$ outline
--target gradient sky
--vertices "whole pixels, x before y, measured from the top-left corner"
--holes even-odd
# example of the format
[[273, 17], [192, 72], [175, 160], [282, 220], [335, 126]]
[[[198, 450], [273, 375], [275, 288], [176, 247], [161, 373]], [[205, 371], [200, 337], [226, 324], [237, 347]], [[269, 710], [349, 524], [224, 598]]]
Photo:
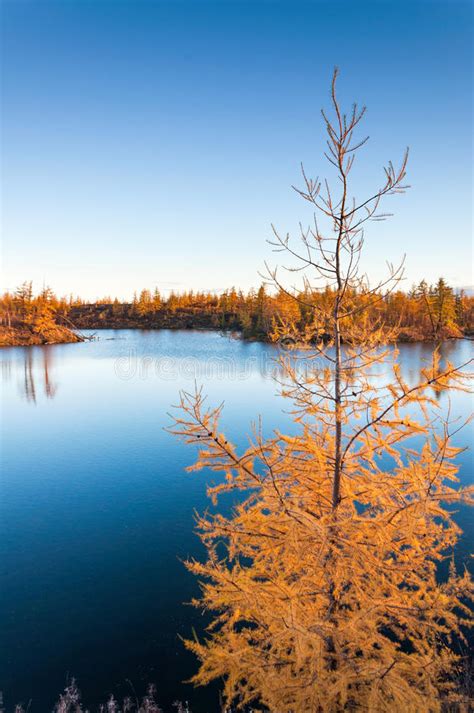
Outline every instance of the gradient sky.
[[390, 158], [397, 162], [407, 144], [411, 150], [408, 181], [413, 186], [405, 196], [387, 198], [385, 208], [396, 214], [389, 222], [369, 225], [364, 266], [374, 279], [382, 276], [385, 262], [407, 253], [407, 286], [423, 277], [433, 282], [441, 273], [455, 286], [472, 285], [471, 199], [472, 178], [472, 3], [435, 0], [272, 2], [113, 0], [2, 0], [2, 80], [3, 288], [11, 288], [30, 278], [37, 289], [48, 283], [60, 294], [76, 293], [88, 298], [111, 294], [128, 299], [136, 288], [159, 286], [160, 290], [246, 288], [259, 283], [258, 271], [271, 253], [266, 242], [273, 221], [284, 233], [311, 219], [311, 209], [289, 187], [298, 182], [300, 161], [313, 176], [328, 171], [322, 159], [323, 131], [319, 108], [328, 105], [328, 91], [333, 65], [340, 66], [340, 97], [344, 102], [361, 101], [369, 106], [364, 131], [372, 136], [354, 173], [354, 192], [361, 197], [382, 178], [382, 165]]

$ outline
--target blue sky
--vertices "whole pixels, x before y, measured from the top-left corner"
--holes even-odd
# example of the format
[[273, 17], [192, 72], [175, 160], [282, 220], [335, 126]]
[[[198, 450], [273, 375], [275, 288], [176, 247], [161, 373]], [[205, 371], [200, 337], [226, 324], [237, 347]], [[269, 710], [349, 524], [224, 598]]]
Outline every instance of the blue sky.
[[319, 108], [328, 105], [328, 91], [333, 65], [340, 66], [340, 97], [346, 104], [356, 100], [369, 106], [364, 128], [371, 138], [354, 173], [354, 192], [361, 198], [382, 179], [382, 165], [390, 158], [397, 162], [408, 144], [411, 150], [408, 179], [413, 188], [404, 196], [389, 198], [385, 207], [396, 215], [385, 223], [373, 223], [367, 231], [364, 267], [374, 280], [383, 275], [385, 262], [407, 254], [407, 286], [425, 276], [431, 282], [441, 274], [456, 286], [472, 284], [471, 202], [472, 178], [472, 5], [461, 0], [385, 1], [350, 0], [273, 2], [114, 0], [2, 0], [2, 225], [3, 287], [10, 288], [28, 278], [40, 289], [44, 281], [61, 294], [74, 293], [90, 298], [108, 294], [129, 298], [135, 289], [158, 286], [162, 291], [258, 285], [263, 260], [273, 257], [267, 244], [271, 221], [285, 233], [311, 220], [311, 210], [289, 187], [298, 181], [301, 160], [311, 175], [330, 173], [321, 156], [324, 138]]

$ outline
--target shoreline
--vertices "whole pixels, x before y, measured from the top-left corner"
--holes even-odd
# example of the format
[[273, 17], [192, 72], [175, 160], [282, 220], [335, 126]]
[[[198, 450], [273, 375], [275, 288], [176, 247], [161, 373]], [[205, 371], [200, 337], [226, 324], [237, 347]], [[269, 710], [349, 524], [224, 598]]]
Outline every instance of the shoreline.
[[[25, 327], [8, 327], [0, 326], [0, 348], [24, 346], [42, 346], [73, 343], [82, 343], [87, 340], [87, 336], [83, 335], [78, 328], [61, 325], [56, 325], [55, 329], [45, 333], [36, 333]], [[97, 332], [112, 330], [161, 331], [167, 330], [176, 331], [196, 331], [232, 334], [237, 339], [248, 342], [257, 342], [276, 345], [278, 343], [265, 338], [263, 335], [245, 335], [243, 330], [235, 329], [218, 328], [210, 326], [183, 326], [182, 324], [161, 326], [122, 325], [118, 326], [101, 326], [82, 327], [82, 329], [93, 329]], [[438, 343], [466, 339], [474, 342], [474, 335], [471, 331], [457, 335], [448, 334], [435, 338], [431, 336], [423, 337], [419, 335], [410, 335], [405, 332], [391, 343]]]
[[23, 326], [8, 327], [4, 326], [0, 326], [0, 348], [6, 347], [29, 346], [42, 346], [58, 344], [75, 343], [81, 343], [85, 341], [84, 337], [72, 330], [62, 325], [55, 325], [54, 327], [44, 331], [33, 331], [27, 327]]

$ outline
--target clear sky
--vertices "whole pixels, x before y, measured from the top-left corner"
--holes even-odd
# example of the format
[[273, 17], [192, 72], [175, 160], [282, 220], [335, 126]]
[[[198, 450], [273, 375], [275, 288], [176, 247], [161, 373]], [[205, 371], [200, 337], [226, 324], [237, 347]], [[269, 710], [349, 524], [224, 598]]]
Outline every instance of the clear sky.
[[161, 290], [258, 286], [263, 260], [272, 256], [266, 243], [273, 221], [284, 233], [311, 219], [311, 209], [289, 187], [298, 180], [301, 160], [310, 174], [325, 175], [320, 107], [328, 105], [328, 89], [333, 66], [340, 66], [340, 96], [346, 102], [359, 101], [369, 106], [364, 130], [372, 137], [354, 174], [355, 192], [361, 197], [382, 178], [382, 165], [390, 158], [397, 162], [407, 144], [411, 149], [409, 181], [413, 188], [404, 196], [389, 198], [385, 207], [396, 214], [388, 223], [372, 223], [367, 232], [365, 267], [375, 279], [382, 275], [385, 262], [407, 253], [407, 285], [424, 277], [432, 282], [442, 273], [453, 286], [472, 285], [472, 3], [459, 0], [339, 0], [304, 2], [172, 0], [2, 0], [2, 172], [3, 194], [2, 236], [4, 289], [31, 278], [36, 288], [48, 283], [60, 294], [74, 293], [90, 298], [108, 294], [129, 298], [135, 289], [158, 286]]

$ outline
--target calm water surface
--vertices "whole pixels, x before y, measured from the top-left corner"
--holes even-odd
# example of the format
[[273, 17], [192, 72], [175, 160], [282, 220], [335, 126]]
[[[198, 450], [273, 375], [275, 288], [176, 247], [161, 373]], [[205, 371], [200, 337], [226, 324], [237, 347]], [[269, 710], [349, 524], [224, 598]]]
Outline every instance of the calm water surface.
[[[186, 474], [183, 468], [193, 461], [193, 453], [162, 429], [170, 422], [167, 414], [182, 388], [193, 390], [195, 380], [203, 385], [211, 403], [226, 402], [223, 423], [230, 437], [244, 446], [251, 421], [260, 413], [268, 430], [289, 423], [270, 375], [275, 349], [269, 345], [241, 342], [212, 332], [103, 330], [99, 342], [0, 350], [3, 395], [1, 515], [1, 650], [0, 685], [8, 711], [15, 702], [32, 700], [31, 711], [48, 712], [70, 674], [77, 678], [85, 700], [94, 704], [113, 692], [119, 696], [142, 691], [150, 680], [157, 684], [160, 701], [167, 705], [177, 698], [192, 700], [193, 713], [212, 713], [218, 710], [216, 689], [196, 690], [183, 682], [196, 670], [194, 658], [185, 651], [179, 637], [201, 631], [206, 620], [186, 603], [199, 592], [193, 577], [186, 572], [181, 560], [201, 553], [199, 541], [193, 531], [193, 512], [207, 507], [205, 474]], [[430, 345], [401, 345], [402, 367], [407, 378], [412, 380], [431, 351]], [[468, 545], [474, 534], [472, 521], [463, 507], [456, 516], [465, 533], [458, 551], [458, 561], [467, 561]], [[457, 364], [472, 356], [472, 343], [464, 340], [444, 344], [443, 353]], [[466, 416], [473, 404], [467, 394], [452, 395], [452, 414]], [[472, 478], [472, 456], [468, 450], [458, 458], [464, 484]], [[456, 444], [466, 445], [472, 434], [466, 429], [456, 437]]]

